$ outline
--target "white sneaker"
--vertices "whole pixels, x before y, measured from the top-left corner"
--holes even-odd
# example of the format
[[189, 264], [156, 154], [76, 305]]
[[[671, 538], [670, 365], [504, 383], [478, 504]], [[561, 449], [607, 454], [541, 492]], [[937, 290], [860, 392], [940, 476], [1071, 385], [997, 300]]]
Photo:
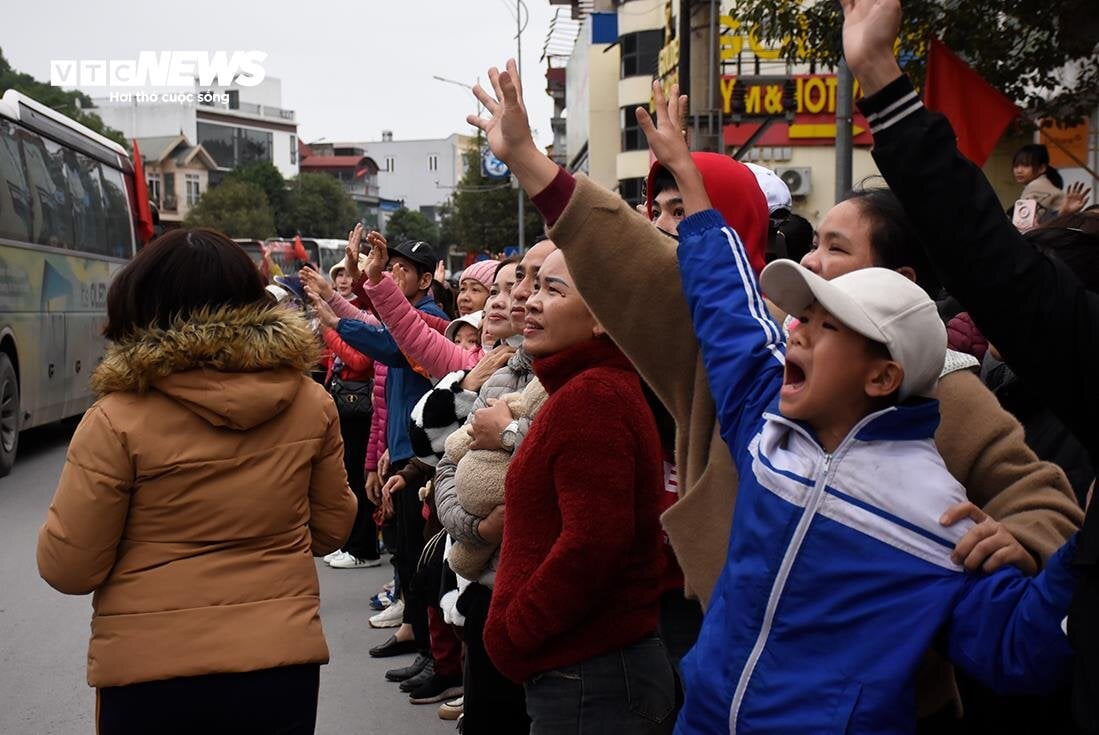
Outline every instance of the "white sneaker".
[[335, 569], [359, 569], [377, 567], [381, 565], [381, 559], [368, 560], [358, 559], [349, 553], [345, 553], [341, 556], [336, 558], [329, 562], [329, 566]]
[[326, 565], [330, 565], [335, 560], [345, 555], [344, 551], [337, 549], [337, 550], [323, 557], [323, 561]]
[[370, 626], [374, 628], [387, 628], [398, 627], [401, 625], [404, 611], [404, 604], [403, 600], [398, 600], [391, 605], [385, 610], [373, 616], [369, 620]]

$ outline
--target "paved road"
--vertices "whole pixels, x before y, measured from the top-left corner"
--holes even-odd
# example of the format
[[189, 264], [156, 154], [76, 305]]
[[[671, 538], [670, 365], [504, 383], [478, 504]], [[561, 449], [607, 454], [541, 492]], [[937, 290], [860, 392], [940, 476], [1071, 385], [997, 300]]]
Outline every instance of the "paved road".
[[[90, 596], [72, 597], [55, 592], [38, 577], [35, 561], [35, 541], [58, 478], [72, 425], [33, 431], [25, 435], [14, 473], [0, 480], [0, 735], [93, 735], [94, 693], [85, 682], [85, 658], [91, 612]], [[453, 724], [438, 720], [434, 705], [412, 706], [394, 685], [384, 681], [384, 670], [406, 659], [380, 661], [369, 658], [367, 648], [385, 639], [389, 632], [370, 629], [367, 623], [367, 599], [386, 581], [388, 569], [334, 571], [319, 563], [322, 593], [322, 615], [333, 662], [323, 667], [317, 733], [321, 735], [358, 735], [418, 733], [445, 735], [453, 731]]]

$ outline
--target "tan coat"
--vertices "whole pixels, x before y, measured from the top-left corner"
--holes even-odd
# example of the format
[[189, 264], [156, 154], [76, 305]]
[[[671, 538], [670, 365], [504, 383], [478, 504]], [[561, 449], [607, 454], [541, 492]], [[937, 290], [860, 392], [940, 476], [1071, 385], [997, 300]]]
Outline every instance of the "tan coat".
[[335, 551], [350, 533], [357, 504], [347, 484], [337, 413], [327, 392], [302, 372], [313, 365], [317, 341], [299, 315], [257, 307], [220, 310], [196, 317], [167, 331], [144, 331], [112, 347], [91, 380], [101, 397], [86, 414], [71, 442], [58, 487], [39, 537], [37, 555], [41, 576], [61, 593], [94, 594], [91, 642], [88, 653], [88, 682], [95, 688], [221, 672], [243, 672], [285, 665], [328, 662], [328, 652], [319, 616], [319, 584], [312, 556]]
[[[592, 311], [673, 416], [676, 423], [676, 459], [679, 475], [680, 499], [661, 518], [684, 574], [687, 594], [706, 605], [726, 560], [738, 479], [729, 450], [721, 438], [714, 404], [678, 271], [675, 240], [661, 233], [619, 197], [579, 175], [574, 193], [561, 217], [549, 231], [551, 239], [563, 251], [570, 271]], [[958, 372], [940, 380], [941, 423], [935, 440], [949, 470], [966, 487], [969, 499], [1006, 525], [1040, 564], [1078, 529], [1084, 518], [1064, 473], [1057, 466], [1040, 461], [1025, 443], [1022, 427], [972, 373]], [[940, 670], [929, 678], [953, 691], [952, 678]], [[924, 687], [921, 701], [945, 702], [944, 696], [931, 696]]]

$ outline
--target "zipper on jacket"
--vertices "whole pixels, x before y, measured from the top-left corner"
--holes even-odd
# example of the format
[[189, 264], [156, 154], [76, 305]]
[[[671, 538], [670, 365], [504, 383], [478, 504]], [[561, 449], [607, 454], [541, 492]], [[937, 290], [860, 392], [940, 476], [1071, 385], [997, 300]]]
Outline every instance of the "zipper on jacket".
[[781, 563], [772, 586], [764, 616], [756, 641], [742, 672], [734, 693], [731, 709], [729, 729], [731, 735], [735, 735], [739, 713], [750, 679], [767, 643], [777, 608], [792, 567], [797, 557], [809, 527], [823, 500], [834, 454], [825, 453], [820, 476], [805, 507], [804, 511]]
[[[772, 587], [759, 634], [739, 679], [735, 690], [730, 712], [729, 728], [731, 735], [735, 735], [739, 711], [753, 672], [766, 645], [778, 605], [791, 569], [797, 557], [811, 522], [822, 504], [833, 459], [842, 453], [864, 427], [881, 416], [896, 410], [895, 406], [867, 415], [853, 427], [832, 453], [824, 452], [821, 472], [784, 556]], [[766, 420], [781, 423], [800, 434], [814, 445], [819, 446], [816, 440], [801, 426], [780, 415], [765, 411], [763, 416]]]

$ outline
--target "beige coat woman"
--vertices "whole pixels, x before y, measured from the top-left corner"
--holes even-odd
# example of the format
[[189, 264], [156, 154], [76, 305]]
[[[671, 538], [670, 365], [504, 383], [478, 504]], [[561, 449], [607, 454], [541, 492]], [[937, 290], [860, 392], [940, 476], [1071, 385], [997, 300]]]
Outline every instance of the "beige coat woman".
[[142, 330], [113, 345], [91, 381], [101, 397], [85, 416], [73, 438], [58, 487], [38, 541], [37, 560], [42, 578], [68, 595], [95, 592], [88, 662], [88, 684], [103, 687], [222, 672], [244, 672], [290, 665], [328, 662], [328, 652], [319, 615], [319, 585], [313, 557], [336, 550], [350, 533], [357, 504], [347, 484], [337, 413], [329, 395], [305, 373], [315, 362], [316, 339], [300, 316], [264, 305], [202, 311], [166, 330]]

